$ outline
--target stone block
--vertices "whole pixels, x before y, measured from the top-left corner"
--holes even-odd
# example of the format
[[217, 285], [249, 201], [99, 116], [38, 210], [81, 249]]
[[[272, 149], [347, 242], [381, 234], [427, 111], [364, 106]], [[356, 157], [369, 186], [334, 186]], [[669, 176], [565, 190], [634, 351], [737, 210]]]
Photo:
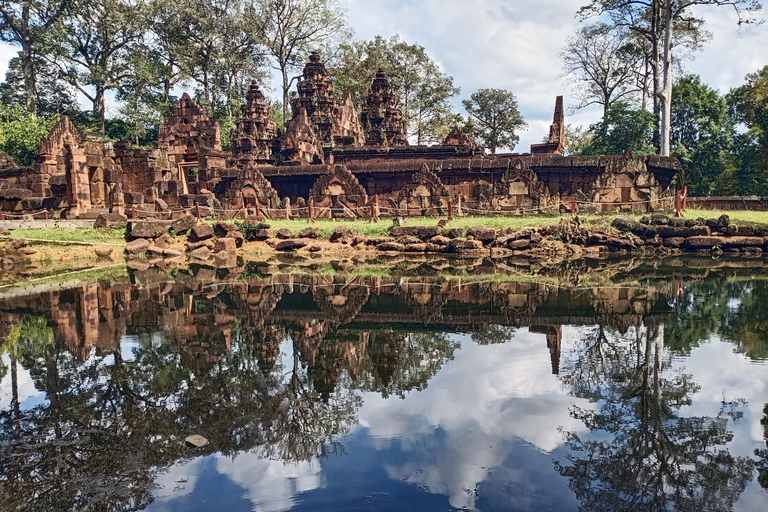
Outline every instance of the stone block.
[[686, 240], [685, 238], [681, 237], [671, 237], [664, 239], [664, 246], [672, 248], [679, 248], [683, 246]]
[[98, 215], [95, 220], [93, 227], [97, 229], [110, 228], [127, 228], [128, 219], [126, 216], [115, 213], [104, 213]]
[[531, 239], [519, 239], [508, 242], [507, 248], [511, 250], [525, 250], [531, 248]]
[[235, 232], [231, 232], [224, 238], [230, 238], [235, 240], [236, 246], [238, 248], [242, 247], [245, 241], [245, 237], [242, 233], [238, 231], [233, 231]]
[[229, 233], [239, 231], [238, 227], [234, 223], [218, 221], [213, 224], [213, 229], [217, 237], [226, 237]]
[[494, 241], [496, 237], [496, 233], [495, 229], [489, 226], [481, 226], [474, 226], [468, 229], [467, 233], [467, 237], [474, 237], [474, 239], [486, 244], [490, 243]]
[[187, 232], [193, 228], [197, 225], [197, 218], [191, 215], [187, 215], [183, 217], [173, 221], [171, 225], [171, 229], [177, 234], [183, 234]]
[[378, 245], [377, 248], [379, 251], [392, 252], [403, 252], [405, 245], [395, 242], [386, 242]]
[[422, 253], [426, 251], [427, 243], [411, 243], [413, 244], [408, 244], [404, 246], [404, 252], [417, 253]]
[[139, 205], [144, 203], [144, 195], [139, 192], [123, 192], [124, 199], [125, 205]]
[[710, 249], [714, 247], [722, 247], [726, 241], [723, 237], [711, 236], [695, 236], [686, 239], [685, 246], [692, 249]]
[[125, 252], [129, 254], [139, 254], [147, 251], [149, 247], [149, 243], [146, 239], [140, 238], [127, 243], [125, 247]]
[[281, 242], [276, 245], [275, 250], [282, 252], [286, 252], [300, 249], [308, 245], [309, 240], [305, 239], [292, 239], [290, 240], [285, 240]]
[[763, 239], [759, 237], [741, 236], [736, 236], [732, 237], [728, 237], [724, 238], [724, 242], [723, 247], [732, 248], [757, 247], [761, 247], [763, 244]]
[[303, 229], [300, 234], [301, 239], [302, 238], [317, 239], [319, 236], [320, 231], [319, 228], [315, 228], [310, 227]]
[[160, 198], [156, 198], [154, 201], [155, 208], [157, 212], [165, 212], [169, 209], [168, 205], [166, 201]]
[[237, 249], [236, 240], [232, 238], [218, 238], [215, 243], [213, 253], [219, 253], [223, 251], [229, 253], [235, 253]]
[[127, 223], [127, 235], [133, 238], [155, 238], [168, 233], [171, 226], [171, 221], [153, 220], [132, 220]]
[[210, 239], [214, 236], [214, 232], [213, 228], [209, 225], [205, 223], [200, 223], [191, 228], [189, 238], [190, 242], [197, 242]]
[[281, 239], [282, 240], [286, 240], [291, 239], [291, 233], [289, 229], [285, 228], [284, 228], [277, 231], [277, 238]]

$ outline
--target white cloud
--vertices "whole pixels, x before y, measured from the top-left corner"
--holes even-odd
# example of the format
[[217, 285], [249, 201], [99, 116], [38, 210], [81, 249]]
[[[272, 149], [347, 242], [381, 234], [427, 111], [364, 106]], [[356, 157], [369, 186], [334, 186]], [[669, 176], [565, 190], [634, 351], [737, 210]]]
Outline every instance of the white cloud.
[[295, 464], [285, 464], [279, 461], [261, 458], [257, 453], [244, 453], [232, 459], [219, 456], [217, 462], [217, 469], [219, 473], [228, 476], [230, 480], [246, 490], [246, 495], [252, 502], [256, 512], [281, 512], [291, 509], [295, 504], [295, 499], [298, 494], [322, 488], [321, 468], [319, 461], [303, 462]]
[[[505, 443], [518, 438], [545, 452], [550, 452], [563, 443], [563, 437], [557, 427], [576, 432], [584, 429], [584, 425], [569, 416], [569, 407], [575, 401], [586, 407], [590, 406], [563, 393], [557, 377], [551, 374], [550, 356], [544, 335], [530, 333], [527, 329], [519, 329], [509, 342], [502, 345], [478, 346], [462, 337], [462, 350], [432, 378], [426, 390], [408, 395], [405, 400], [386, 400], [373, 394], [365, 396], [365, 402], [359, 413], [361, 424], [366, 425], [377, 449], [385, 449], [396, 439], [404, 452], [412, 452], [417, 459], [401, 466], [386, 467], [390, 478], [424, 486], [432, 493], [448, 495], [452, 507], [473, 509], [474, 497], [470, 491], [484, 481], [491, 470], [501, 465], [508, 455]], [[441, 428], [445, 433], [445, 441], [439, 450], [423, 450], [423, 437]], [[564, 340], [577, 339], [566, 330]]]

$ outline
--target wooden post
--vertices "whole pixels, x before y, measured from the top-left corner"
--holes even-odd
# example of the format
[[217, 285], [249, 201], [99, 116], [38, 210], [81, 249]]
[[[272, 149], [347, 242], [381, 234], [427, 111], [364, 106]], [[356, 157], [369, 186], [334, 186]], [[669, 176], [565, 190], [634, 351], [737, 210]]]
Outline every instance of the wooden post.
[[453, 219], [453, 201], [451, 196], [449, 196], [448, 201], [448, 221], [452, 221]]
[[136, 220], [136, 209], [135, 204], [133, 204], [131, 205], [132, 219]]
[[43, 212], [44, 214], [44, 220], [49, 220], [49, 216], [47, 208], [44, 208]]
[[686, 185], [683, 190], [683, 201], [682, 208], [684, 211], [687, 210], [687, 204], [688, 188]]
[[370, 208], [371, 208], [370, 217], [370, 223], [373, 223], [378, 222], [376, 209], [377, 211], [377, 196], [374, 196], [373, 200], [372, 200]]
[[577, 205], [576, 201], [575, 196], [572, 196], [571, 205], [571, 211], [572, 215], [576, 215], [577, 213]]
[[681, 212], [682, 191], [678, 190], [676, 193], [676, 209], [675, 218], [679, 218], [683, 216]]
[[196, 201], [195, 203], [196, 213], [198, 221], [201, 221], [201, 212], [199, 202]]
[[0, 211], [0, 221], [5, 221], [5, 217], [4, 213], [1, 208]]
[[255, 202], [255, 215], [257, 219], [260, 219], [261, 215], [260, 210], [260, 204], [258, 200], [258, 198]]

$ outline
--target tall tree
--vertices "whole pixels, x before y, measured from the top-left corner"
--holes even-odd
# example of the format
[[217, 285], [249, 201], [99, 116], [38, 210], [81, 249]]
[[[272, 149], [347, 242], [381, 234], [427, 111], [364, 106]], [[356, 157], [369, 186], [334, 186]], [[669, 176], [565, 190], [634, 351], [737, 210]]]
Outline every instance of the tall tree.
[[680, 159], [688, 186], [693, 195], [708, 195], [714, 192], [721, 193], [730, 184], [722, 182], [727, 168], [731, 166], [729, 152], [731, 145], [731, 136], [734, 128], [725, 99], [715, 90], [702, 83], [698, 76], [685, 76], [678, 80], [673, 89], [673, 98], [671, 114], [671, 132], [672, 154]]
[[284, 121], [288, 119], [289, 103], [289, 89], [296, 78], [289, 75], [304, 64], [311, 50], [339, 42], [347, 38], [349, 33], [345, 19], [346, 11], [339, 6], [337, 0], [251, 0], [250, 18], [269, 54], [273, 61], [273, 68], [280, 72]]
[[130, 57], [145, 33], [147, 28], [146, 5], [142, 0], [131, 2], [123, 0], [80, 0], [72, 15], [61, 23], [60, 32], [55, 35], [61, 42], [60, 54], [67, 64], [66, 69], [61, 69], [69, 82], [91, 101], [93, 113], [99, 128], [103, 134], [105, 126], [105, 95], [107, 91], [118, 89], [123, 81], [129, 77], [132, 71]]
[[475, 121], [476, 125], [475, 134], [494, 155], [499, 147], [513, 149], [519, 140], [516, 131], [528, 127], [519, 111], [516, 97], [509, 91], [501, 89], [480, 89], [471, 95], [470, 99], [464, 100], [463, 104], [467, 112]]
[[738, 186], [738, 193], [768, 195], [768, 65], [755, 73], [747, 75], [747, 84], [734, 89], [726, 97], [735, 122], [744, 130], [739, 130], [735, 136], [733, 152], [736, 157], [738, 167], [735, 176]]
[[603, 120], [590, 126], [590, 131], [593, 135], [588, 147], [582, 149], [582, 154], [594, 154], [609, 155], [622, 154], [627, 151], [635, 153], [654, 153], [654, 148], [651, 144], [652, 133], [655, 122], [655, 117], [652, 113], [639, 109], [635, 109], [623, 102], [617, 102], [609, 108]]
[[659, 137], [660, 153], [667, 156], [670, 154], [670, 140], [673, 58], [672, 51], [675, 45], [677, 27], [697, 33], [703, 24], [703, 20], [692, 15], [691, 8], [698, 5], [721, 6], [731, 6], [737, 14], [739, 24], [755, 22], [751, 15], [761, 8], [761, 3], [756, 0], [593, 0], [578, 11], [583, 18], [607, 15], [616, 27], [624, 27], [646, 40], [651, 47], [650, 55], [653, 74], [655, 114], [659, 115], [661, 121]]
[[49, 29], [65, 15], [70, 4], [69, 0], [32, 0], [10, 1], [2, 0], [0, 4], [0, 40], [7, 42], [20, 47], [19, 56], [24, 82], [24, 87], [26, 98], [26, 109], [34, 116], [37, 111], [37, 80], [39, 60]]
[[564, 49], [559, 53], [564, 64], [566, 75], [574, 78], [577, 83], [576, 93], [577, 103], [576, 108], [581, 108], [596, 104], [602, 106], [604, 117], [612, 104], [617, 101], [634, 99], [639, 92], [636, 76], [640, 73], [643, 63], [637, 52], [628, 31], [624, 27], [617, 30], [608, 25], [600, 23], [595, 25], [586, 26], [577, 31], [575, 35], [569, 38]]

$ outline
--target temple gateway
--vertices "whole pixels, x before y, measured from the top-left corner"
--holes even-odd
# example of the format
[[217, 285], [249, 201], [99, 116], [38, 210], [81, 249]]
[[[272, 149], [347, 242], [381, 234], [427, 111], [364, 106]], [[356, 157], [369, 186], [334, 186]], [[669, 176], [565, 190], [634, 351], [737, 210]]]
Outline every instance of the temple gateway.
[[185, 92], [162, 128], [152, 149], [133, 148], [130, 142], [104, 142], [98, 134], [79, 132], [64, 115], [42, 143], [33, 167], [18, 167], [5, 155], [0, 155], [0, 205], [6, 214], [34, 214], [45, 210], [53, 217], [91, 219], [104, 212], [135, 212], [139, 216], [168, 216], [175, 210], [199, 208], [202, 214], [228, 218], [256, 216], [271, 218], [308, 217], [310, 203], [315, 217], [338, 218], [368, 217], [374, 204], [382, 216], [445, 215], [451, 207], [458, 214], [484, 214], [567, 210], [574, 200], [594, 209], [606, 211], [658, 209], [675, 192], [670, 188], [681, 168], [678, 159], [653, 155], [563, 156], [565, 142], [563, 98], [558, 96], [548, 142], [531, 146], [529, 153], [490, 154], [460, 130], [454, 129], [440, 146], [409, 146], [402, 112], [398, 109], [385, 73], [379, 70], [359, 113], [349, 94], [339, 100], [326, 68], [314, 52], [291, 99], [292, 118], [279, 134], [258, 84], [253, 81], [231, 135], [232, 151], [222, 151], [220, 126]]

